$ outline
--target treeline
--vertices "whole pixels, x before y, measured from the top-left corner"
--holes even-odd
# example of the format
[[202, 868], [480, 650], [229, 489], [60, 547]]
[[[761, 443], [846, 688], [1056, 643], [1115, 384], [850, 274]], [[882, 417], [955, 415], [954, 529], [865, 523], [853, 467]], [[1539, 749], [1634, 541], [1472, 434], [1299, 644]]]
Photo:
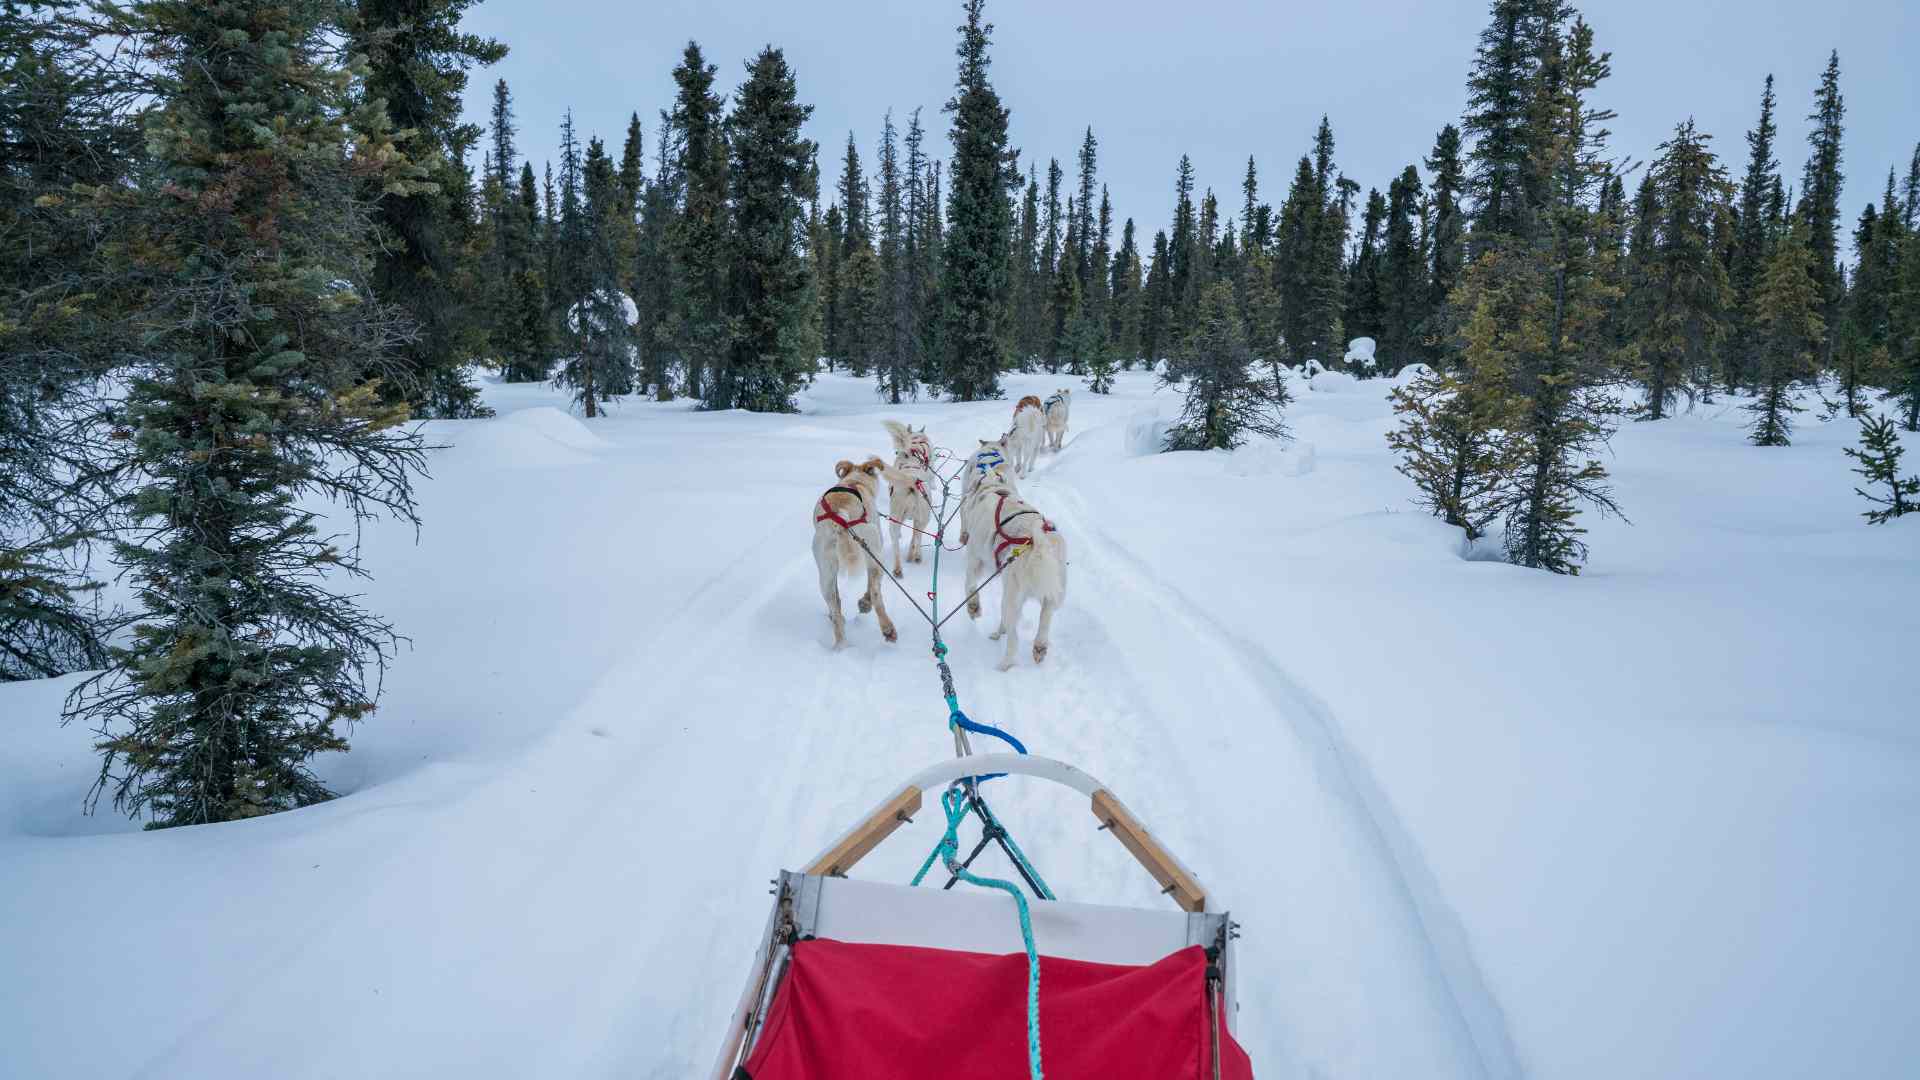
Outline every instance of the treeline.
[[[884, 398], [995, 399], [1009, 370], [1068, 371], [1103, 393], [1117, 371], [1149, 362], [1187, 397], [1169, 448], [1216, 448], [1283, 432], [1290, 368], [1344, 365], [1349, 338], [1377, 340], [1370, 376], [1423, 365], [1396, 393], [1400, 463], [1432, 511], [1525, 566], [1576, 573], [1584, 558], [1582, 511], [1617, 512], [1600, 451], [1622, 416], [1659, 420], [1694, 399], [1744, 394], [1757, 444], [1785, 445], [1807, 390], [1872, 427], [1859, 459], [1874, 505], [1902, 514], [1916, 501], [1890, 428], [1870, 415], [1883, 397], [1908, 431], [1920, 426], [1920, 153], [1847, 226], [1842, 219], [1844, 107], [1837, 56], [1814, 92], [1807, 162], [1791, 182], [1781, 166], [1770, 78], [1736, 175], [1686, 119], [1643, 169], [1610, 152], [1602, 96], [1610, 59], [1563, 0], [1494, 0], [1468, 77], [1469, 111], [1378, 191], [1340, 172], [1332, 123], [1321, 120], [1275, 200], [1253, 157], [1225, 202], [1180, 159], [1165, 227], [1142, 227], [1111, 205], [1092, 128], [1067, 161], [1020, 162], [994, 82], [983, 0], [964, 0], [944, 143], [924, 109], [882, 114], [870, 165], [852, 134], [825, 165], [785, 55], [765, 48], [729, 83], [691, 42], [673, 72], [674, 98], [649, 126], [634, 113], [618, 153], [564, 116], [554, 163], [524, 157], [509, 88], [497, 82], [488, 126], [460, 121], [469, 72], [501, 59], [506, 46], [459, 29], [470, 0], [285, 0], [215, 4], [48, 2], [0, 5], [0, 678], [102, 670], [69, 698], [68, 717], [99, 732], [101, 795], [159, 825], [231, 819], [326, 798], [306, 763], [372, 710], [394, 631], [327, 587], [328, 575], [359, 573], [352, 538], [325, 534], [307, 505], [329, 498], [351, 514], [416, 520], [410, 486], [425, 451], [413, 419], [483, 417], [473, 366], [519, 381], [557, 379], [590, 418], [629, 394], [764, 411], [787, 411], [820, 362], [872, 379]], [[137, 591], [133, 617], [108, 617], [90, 599], [108, 559]]]

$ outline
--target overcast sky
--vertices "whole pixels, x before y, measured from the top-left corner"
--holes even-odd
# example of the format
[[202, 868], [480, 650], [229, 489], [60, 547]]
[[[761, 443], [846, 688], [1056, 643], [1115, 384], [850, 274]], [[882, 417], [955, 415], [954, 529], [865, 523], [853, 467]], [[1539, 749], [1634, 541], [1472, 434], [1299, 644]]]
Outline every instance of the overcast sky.
[[[1058, 156], [1070, 175], [1083, 130], [1091, 124], [1100, 143], [1100, 177], [1111, 188], [1117, 222], [1136, 217], [1143, 247], [1170, 215], [1174, 169], [1181, 153], [1193, 155], [1200, 186], [1217, 190], [1224, 215], [1237, 214], [1245, 160], [1254, 155], [1263, 179], [1262, 199], [1276, 204], [1322, 113], [1331, 117], [1340, 169], [1366, 187], [1384, 188], [1399, 170], [1425, 156], [1439, 127], [1459, 118], [1476, 36], [1486, 20], [1487, 0], [1399, 0], [1301, 5], [1252, 0], [991, 2], [994, 83], [1011, 110], [1012, 138], [1024, 166]], [[505, 77], [514, 93], [521, 153], [539, 165], [552, 155], [562, 111], [571, 106], [581, 132], [600, 134], [616, 155], [630, 112], [639, 111], [651, 141], [658, 111], [672, 103], [671, 71], [688, 39], [699, 40], [728, 94], [743, 81], [743, 63], [767, 43], [782, 48], [796, 73], [802, 101], [815, 106], [808, 134], [822, 144], [823, 183], [832, 183], [848, 131], [854, 132], [870, 170], [883, 114], [923, 107], [932, 154], [947, 156], [943, 104], [952, 89], [958, 1], [795, 0], [487, 0], [468, 13], [466, 27], [509, 43], [509, 59], [473, 77], [469, 116], [484, 124], [494, 78]], [[1781, 132], [1778, 154], [1791, 185], [1805, 160], [1806, 115], [1829, 50], [1839, 49], [1846, 106], [1844, 219], [1849, 225], [1896, 164], [1903, 179], [1920, 130], [1920, 82], [1910, 49], [1920, 37], [1920, 3], [1905, 0], [1590, 0], [1583, 7], [1614, 67], [1598, 102], [1616, 110], [1614, 149], [1642, 160], [1690, 114], [1708, 134], [1737, 180], [1765, 74], [1776, 75]]]

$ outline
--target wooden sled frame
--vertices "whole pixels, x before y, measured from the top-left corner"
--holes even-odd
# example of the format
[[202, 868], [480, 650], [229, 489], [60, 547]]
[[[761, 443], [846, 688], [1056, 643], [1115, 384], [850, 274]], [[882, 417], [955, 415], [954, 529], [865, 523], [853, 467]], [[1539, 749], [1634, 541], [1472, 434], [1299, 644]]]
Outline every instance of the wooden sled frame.
[[[920, 771], [806, 864], [805, 875], [841, 877], [921, 810], [927, 791], [937, 792], [966, 777], [1002, 773], [1048, 780], [1086, 794], [1100, 830], [1111, 832], [1175, 902], [1188, 913], [1208, 912], [1208, 896], [1198, 879], [1099, 780], [1069, 764], [1036, 755], [997, 753], [952, 758]], [[766, 998], [780, 979], [776, 967], [784, 948], [780, 925], [792, 919], [784, 901], [771, 911], [751, 975], [730, 1020], [727, 1034], [711, 1080], [728, 1080], [739, 1061]]]

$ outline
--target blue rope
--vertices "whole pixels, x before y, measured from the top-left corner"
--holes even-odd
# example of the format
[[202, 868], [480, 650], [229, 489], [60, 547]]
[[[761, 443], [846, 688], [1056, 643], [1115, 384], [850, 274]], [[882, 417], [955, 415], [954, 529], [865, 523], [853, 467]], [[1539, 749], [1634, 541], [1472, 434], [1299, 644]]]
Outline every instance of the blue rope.
[[946, 831], [936, 850], [951, 873], [960, 879], [976, 886], [994, 888], [1007, 892], [1016, 902], [1023, 944], [1028, 964], [1027, 1026], [1030, 1080], [1043, 1080], [1039, 1023], [1039, 998], [1040, 964], [1034, 939], [1028, 902], [1019, 888], [1011, 882], [974, 875], [958, 861], [957, 829], [970, 807], [966, 792], [956, 786], [942, 793], [942, 801], [946, 816]]

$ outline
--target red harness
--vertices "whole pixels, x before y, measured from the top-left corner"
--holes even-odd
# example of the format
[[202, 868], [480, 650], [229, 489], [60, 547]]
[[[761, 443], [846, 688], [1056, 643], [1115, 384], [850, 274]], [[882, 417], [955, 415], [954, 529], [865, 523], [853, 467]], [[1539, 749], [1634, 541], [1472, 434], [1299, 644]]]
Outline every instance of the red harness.
[[907, 454], [919, 460], [923, 467], [931, 472], [932, 468], [929, 454], [925, 448], [917, 444], [908, 448]]
[[[1000, 539], [994, 550], [994, 557], [997, 571], [1003, 569], [1011, 559], [1005, 555], [1010, 548], [1031, 546], [1034, 540], [1031, 535], [1023, 537], [1014, 536], [1006, 532], [1004, 527], [1007, 522], [1021, 516], [1030, 514], [1038, 516], [1038, 511], [1030, 509], [1018, 511], [1014, 514], [1003, 518], [1001, 512], [1008, 497], [1006, 493], [1000, 493], [996, 504], [995, 517], [995, 533]], [[1042, 517], [1042, 532], [1051, 533], [1057, 531], [1051, 522]]]
[[[854, 527], [868, 522], [868, 516], [864, 498], [857, 489], [836, 485], [825, 492], [819, 502], [820, 512], [815, 517], [815, 522], [830, 521], [849, 531]], [[841, 517], [827, 501], [827, 496], [834, 493], [844, 493], [854, 495], [862, 507], [860, 514], [856, 519], [849, 521]]]

